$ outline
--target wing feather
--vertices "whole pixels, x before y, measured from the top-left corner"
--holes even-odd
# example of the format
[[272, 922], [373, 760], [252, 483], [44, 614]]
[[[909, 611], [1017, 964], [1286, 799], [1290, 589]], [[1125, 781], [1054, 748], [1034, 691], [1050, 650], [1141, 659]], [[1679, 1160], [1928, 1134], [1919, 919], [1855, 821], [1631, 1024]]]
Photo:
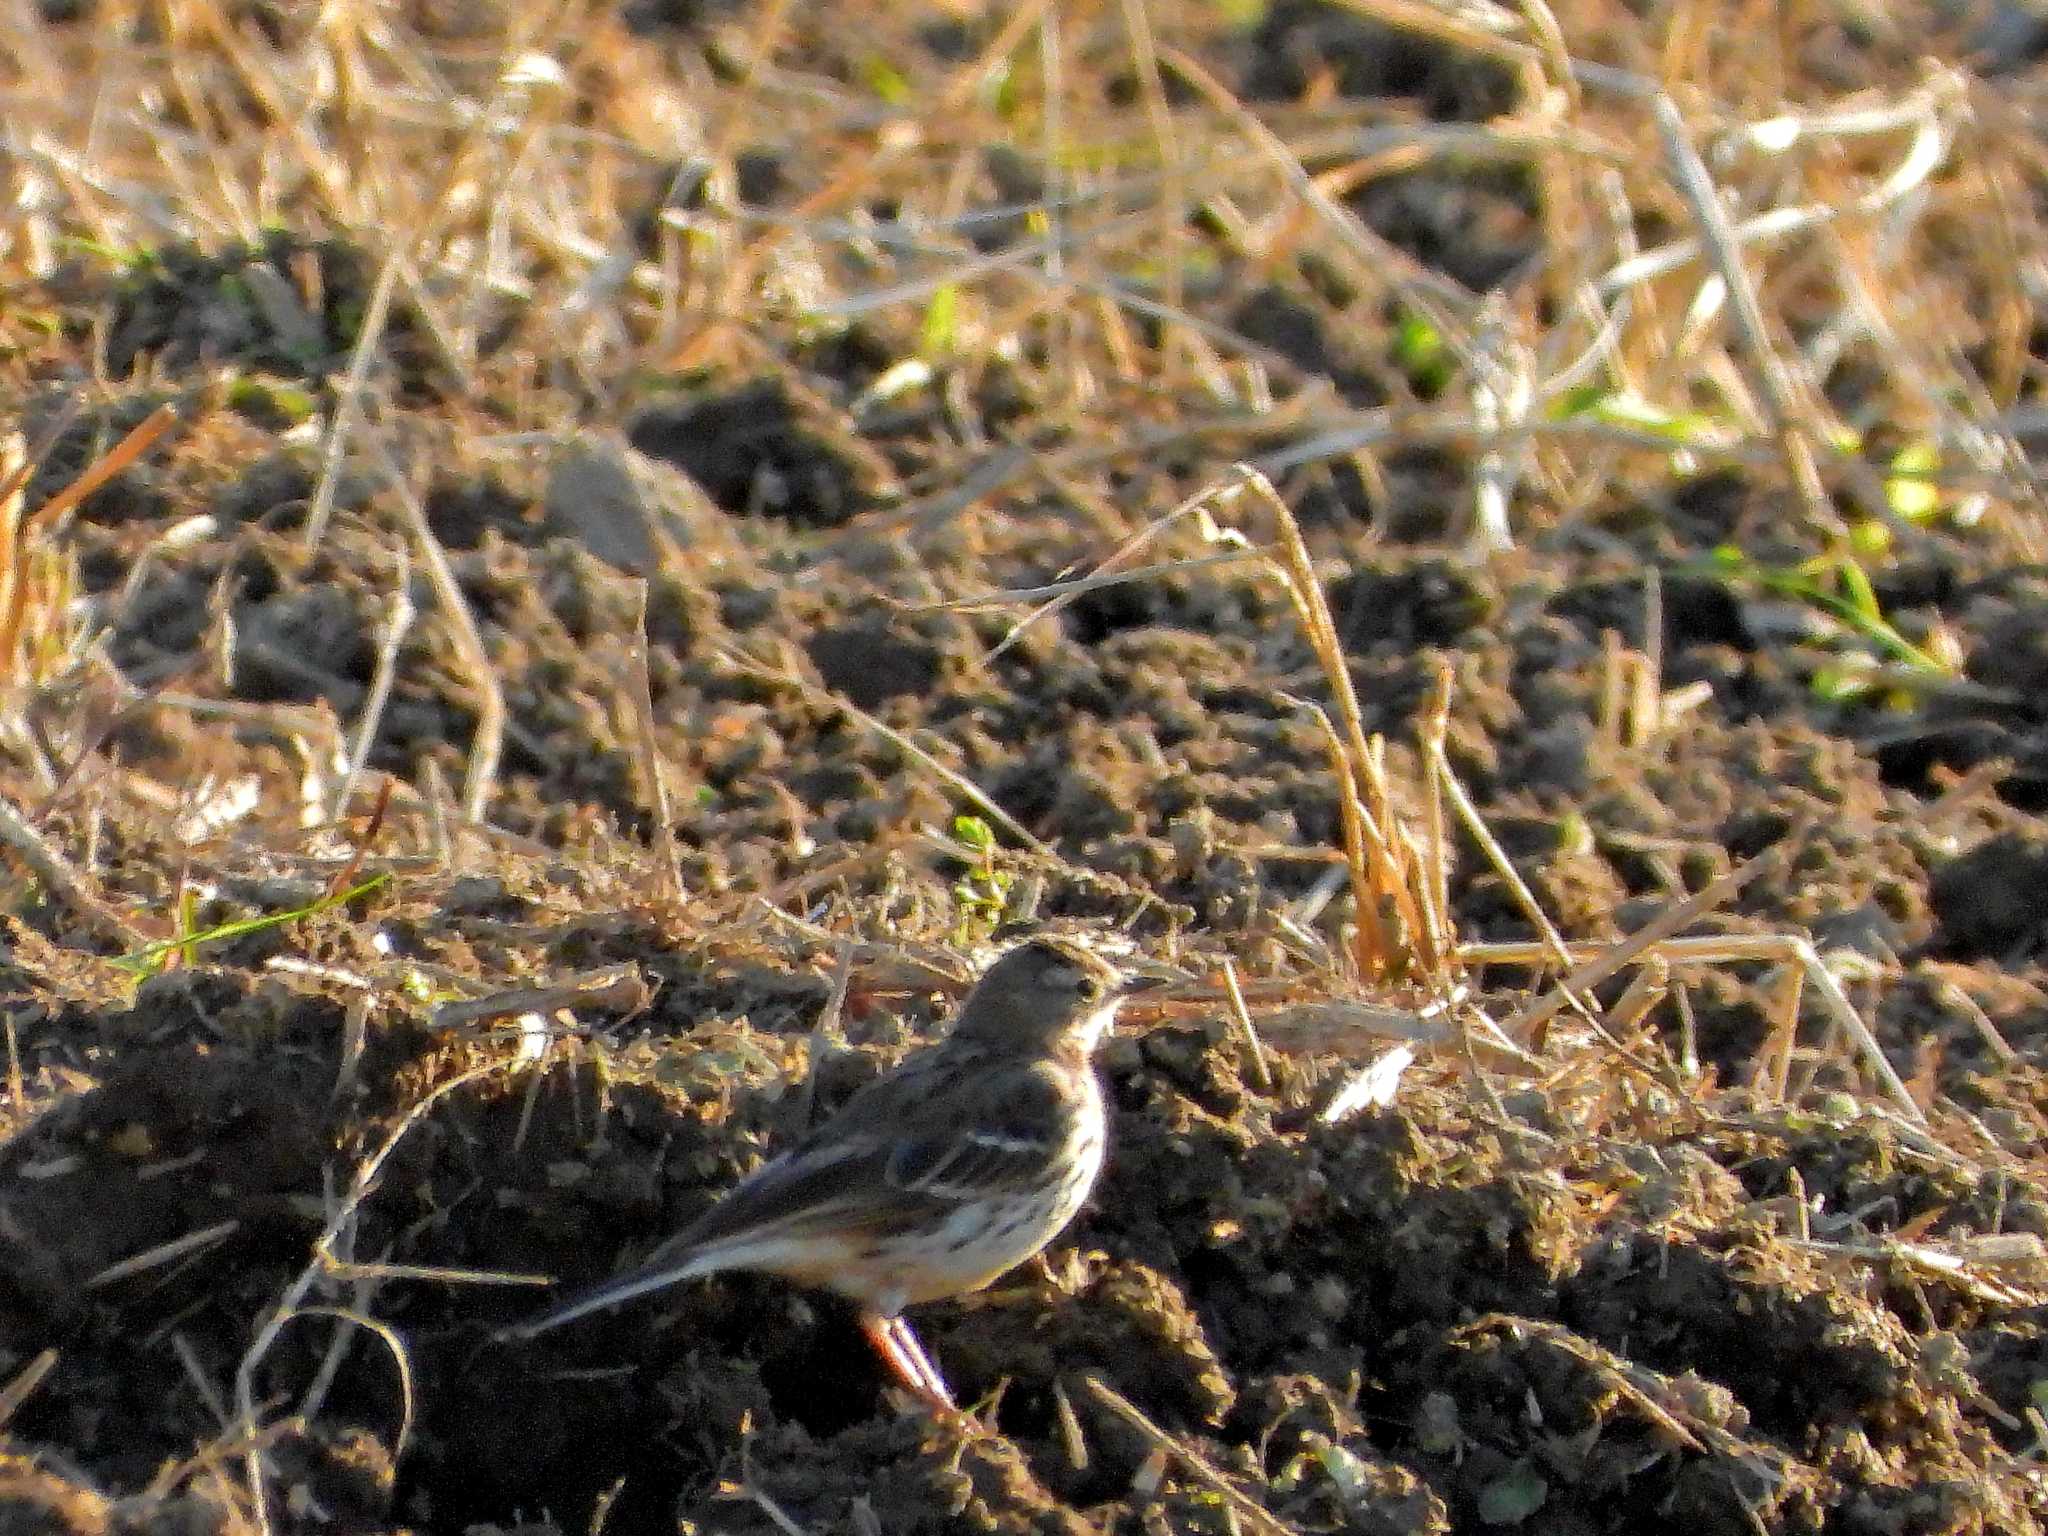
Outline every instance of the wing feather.
[[939, 1136], [900, 1140], [895, 1145], [883, 1171], [886, 1181], [897, 1190], [941, 1201], [954, 1202], [972, 1201], [1015, 1189], [1029, 1189], [1038, 1181], [1055, 1147], [1048, 1135], [979, 1131], [958, 1131]]

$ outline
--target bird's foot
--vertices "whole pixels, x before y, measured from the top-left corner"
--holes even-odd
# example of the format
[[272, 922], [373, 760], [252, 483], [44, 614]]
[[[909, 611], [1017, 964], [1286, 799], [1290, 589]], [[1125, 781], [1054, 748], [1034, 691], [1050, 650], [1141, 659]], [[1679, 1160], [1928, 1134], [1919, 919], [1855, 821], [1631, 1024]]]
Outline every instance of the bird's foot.
[[863, 1317], [863, 1331], [898, 1381], [922, 1405], [936, 1415], [959, 1417], [961, 1413], [945, 1380], [931, 1361], [908, 1324], [899, 1317]]

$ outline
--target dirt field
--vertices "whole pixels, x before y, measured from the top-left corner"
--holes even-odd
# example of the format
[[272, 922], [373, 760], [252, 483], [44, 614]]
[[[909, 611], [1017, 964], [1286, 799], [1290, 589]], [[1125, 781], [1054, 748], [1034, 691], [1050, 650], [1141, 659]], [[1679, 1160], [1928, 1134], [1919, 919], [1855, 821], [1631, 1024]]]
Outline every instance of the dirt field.
[[[0, 20], [0, 600], [0, 1536], [302, 1532], [1820, 1532], [1899, 1536], [2041, 1530], [2048, 1492], [2048, 569], [2035, 478], [2048, 350], [2048, 23], [2005, 4], [1103, 0], [359, 6], [22, 0]], [[1114, 1151], [1092, 1204], [1042, 1261], [915, 1322], [974, 1418], [941, 1423], [897, 1400], [840, 1303], [747, 1275], [696, 1284], [521, 1345], [491, 1337], [545, 1294], [633, 1260], [942, 1022], [994, 945], [1027, 922], [1082, 929], [1173, 974], [1103, 1052]]]

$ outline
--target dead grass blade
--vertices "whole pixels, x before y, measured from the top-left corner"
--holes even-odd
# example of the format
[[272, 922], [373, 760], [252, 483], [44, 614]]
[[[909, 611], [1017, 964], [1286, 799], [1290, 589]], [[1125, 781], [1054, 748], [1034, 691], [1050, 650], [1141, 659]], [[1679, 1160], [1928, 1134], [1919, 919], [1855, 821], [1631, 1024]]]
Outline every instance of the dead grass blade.
[[45, 1348], [23, 1365], [5, 1385], [0, 1387], [0, 1430], [3, 1430], [16, 1411], [28, 1399], [57, 1363], [60, 1353], [54, 1348]]
[[678, 855], [676, 824], [660, 749], [649, 674], [647, 620], [648, 584], [643, 580], [635, 581], [635, 624], [628, 657], [628, 693], [634, 711], [636, 731], [635, 747], [654, 816], [656, 848], [660, 867], [671, 900], [679, 905], [686, 896]]
[[1236, 1485], [1187, 1442], [1170, 1434], [1095, 1374], [1082, 1375], [1081, 1383], [1093, 1397], [1154, 1446], [1223, 1498], [1231, 1510], [1267, 1536], [1295, 1536], [1293, 1529]]
[[[1570, 953], [1589, 957], [1555, 988], [1538, 998], [1505, 1026], [1510, 1033], [1533, 1028], [1566, 1007], [1565, 989], [1592, 987], [1647, 954], [1673, 965], [1751, 960], [1792, 964], [1817, 993], [1822, 1008], [1856, 1048], [1857, 1056], [1881, 1086], [1893, 1112], [1918, 1130], [1928, 1125], [1926, 1114], [1888, 1059], [1879, 1040], [1855, 1008], [1839, 980], [1809, 939], [1797, 934], [1717, 935], [1682, 938], [1671, 935], [1755, 877], [1758, 866], [1778, 852], [1775, 848], [1722, 877], [1692, 899], [1672, 907], [1626, 939], [1612, 946], [1571, 945]], [[1545, 947], [1523, 943], [1477, 943], [1460, 946], [1468, 963], [1532, 964], [1550, 957]]]
[[241, 1222], [231, 1219], [185, 1234], [105, 1267], [82, 1282], [85, 1290], [98, 1290], [154, 1269], [165, 1267], [228, 1238], [238, 1230]]
[[178, 420], [178, 412], [168, 404], [158, 407], [111, 448], [27, 519], [26, 532], [33, 534], [50, 526], [117, 475], [127, 469]]
[[1738, 333], [1756, 371], [1791, 475], [1811, 517], [1819, 527], [1838, 528], [1841, 520], [1827, 500], [1810, 438], [1813, 415], [1810, 390], [1805, 392], [1775, 344], [1754, 284], [1735, 242], [1721, 196], [1695, 146], [1679, 109], [1669, 96], [1660, 94], [1652, 104], [1652, 117], [1661, 138], [1678, 187], [1694, 217], [1704, 245], [1723, 280]]
[[532, 1013], [547, 1015], [579, 1007], [634, 1014], [646, 1009], [653, 995], [638, 965], [624, 963], [578, 973], [546, 986], [497, 991], [480, 998], [442, 1003], [433, 1010], [433, 1026], [441, 1031], [468, 1028], [477, 1024]]
[[379, 640], [372, 679], [348, 753], [346, 768], [328, 804], [328, 820], [339, 823], [345, 815], [355, 788], [374, 745], [395, 682], [399, 651], [417, 615], [409, 591], [411, 564], [409, 555], [402, 546], [397, 554], [397, 565], [385, 625]]
[[478, 720], [467, 763], [461, 801], [463, 817], [472, 824], [482, 824], [502, 756], [507, 713], [503, 687], [473, 614], [438, 539], [434, 536], [419, 496], [380, 443], [373, 444], [389, 485], [398, 501], [478, 700]]
[[[286, 1327], [309, 1309], [308, 1295], [319, 1281], [333, 1275], [355, 1273], [355, 1267], [339, 1257], [338, 1246], [352, 1230], [361, 1207], [378, 1186], [384, 1168], [403, 1140], [447, 1098], [485, 1079], [521, 1069], [521, 1063], [500, 1059], [463, 1072], [436, 1087], [413, 1104], [356, 1170], [348, 1192], [332, 1212], [314, 1244], [312, 1257], [258, 1325], [237, 1367], [234, 1384], [236, 1416], [242, 1425], [254, 1427], [261, 1421], [255, 1393], [255, 1376]], [[269, 1497], [262, 1461], [262, 1443], [252, 1443], [245, 1456], [245, 1472], [254, 1523], [265, 1536], [272, 1532]]]
[[[1006, 589], [937, 602], [904, 605], [909, 612], [978, 611], [1021, 602], [1042, 603], [1043, 607], [1019, 623], [1003, 643], [1005, 647], [1030, 623], [1049, 615], [1058, 606], [1088, 593], [1180, 572], [1259, 561], [1265, 557], [1249, 549], [1120, 569], [1099, 568], [1089, 575], [1031, 587]], [[1212, 493], [1204, 492], [1200, 500], [1207, 500]]]
[[[1787, 856], [1782, 843], [1728, 872], [1688, 899], [1669, 908], [1623, 940], [1603, 948], [1501, 1026], [1510, 1039], [1526, 1040], [1540, 1025], [1571, 1005], [1572, 1000], [1614, 975], [1652, 946], [1660, 944], [1699, 918], [1725, 904], [1761, 874], [1779, 867]], [[1499, 956], [1500, 945], [1464, 944], [1459, 951], [1468, 963], [1484, 963]], [[1517, 946], [1522, 952], [1537, 948], [1544, 960], [1554, 957], [1550, 946]]]
[[[353, 1307], [313, 1305], [302, 1308], [296, 1315], [301, 1318], [324, 1317], [335, 1319], [371, 1334], [386, 1346], [398, 1374], [401, 1400], [400, 1421], [391, 1446], [391, 1459], [395, 1463], [401, 1460], [409, 1443], [415, 1421], [417, 1397], [410, 1355], [402, 1338], [393, 1327]], [[333, 1373], [331, 1367], [323, 1366], [322, 1372], [309, 1391], [300, 1416], [310, 1422], [323, 1400]], [[338, 1361], [338, 1355], [330, 1352], [329, 1362]]]
[[[1398, 835], [1398, 817], [1378, 749], [1368, 741], [1349, 668], [1326, 595], [1291, 510], [1261, 471], [1241, 462], [1235, 469], [1245, 487], [1267, 505], [1276, 523], [1279, 544], [1278, 569], [1285, 582], [1305, 636], [1337, 704], [1341, 736], [1325, 720], [1337, 766], [1357, 921], [1356, 963], [1362, 979], [1390, 981], [1424, 977], [1447, 986], [1452, 955], [1437, 948], [1431, 924], [1423, 919], [1434, 878], [1421, 868], [1412, 843]], [[1386, 932], [1390, 917], [1397, 926], [1397, 936]]]
[[[61, 519], [116, 476], [131, 466], [178, 421], [178, 414], [170, 405], [157, 408], [32, 514], [21, 515], [21, 496], [35, 466], [23, 457], [8, 467], [0, 494], [0, 688], [20, 689], [34, 683], [30, 659], [19, 652], [32, 605], [61, 608], [65, 594], [36, 579], [30, 561], [38, 540]], [[54, 630], [58, 617], [53, 613], [50, 627]]]
[[5, 1010], [4, 1023], [6, 1054], [6, 1082], [10, 1108], [19, 1113], [27, 1108], [27, 1097], [21, 1063], [20, 1048], [15, 1012], [12, 1008]]
[[[1084, 591], [1173, 571], [1255, 561], [1281, 581], [1337, 707], [1336, 722], [1317, 704], [1295, 700], [1324, 734], [1339, 795], [1344, 857], [1354, 895], [1355, 933], [1351, 954], [1359, 979], [1369, 982], [1427, 981], [1441, 990], [1451, 986], [1454, 957], [1441, 867], [1433, 868], [1419, 843], [1403, 829], [1384, 768], [1381, 744], [1370, 740], [1326, 595], [1291, 510], [1259, 469], [1240, 462], [1232, 478], [1188, 498], [1117, 552], [1117, 558], [1178, 518], [1199, 513], [1208, 542], [1240, 545], [1213, 556], [1085, 576], [1038, 587], [1001, 591], [929, 607], [977, 607], [1024, 600], [1046, 604], [1032, 618]], [[1206, 508], [1227, 503], [1247, 490], [1264, 503], [1273, 516], [1276, 549], [1255, 550], [1240, 532], [1216, 527]], [[887, 727], [834, 700], [943, 775], [964, 794], [972, 788]], [[1441, 810], [1424, 842], [1431, 858], [1441, 859]], [[997, 814], [982, 797], [976, 801], [995, 818]], [[792, 674], [796, 686], [819, 691]]]

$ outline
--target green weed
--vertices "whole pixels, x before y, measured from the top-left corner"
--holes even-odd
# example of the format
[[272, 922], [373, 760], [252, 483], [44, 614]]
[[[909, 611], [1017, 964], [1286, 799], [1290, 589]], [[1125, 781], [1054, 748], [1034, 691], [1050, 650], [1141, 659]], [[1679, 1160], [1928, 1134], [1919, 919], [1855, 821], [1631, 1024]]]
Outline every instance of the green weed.
[[178, 934], [113, 961], [117, 967], [140, 978], [158, 973], [174, 954], [184, 965], [195, 963], [202, 946], [285, 925], [352, 902], [388, 883], [389, 873], [378, 873], [350, 888], [329, 893], [298, 909], [221, 923], [204, 929], [196, 927], [196, 899], [189, 887], [180, 898]]
[[977, 934], [985, 935], [1001, 923], [1007, 908], [1014, 877], [996, 866], [997, 844], [994, 832], [982, 818], [965, 814], [954, 817], [951, 832], [967, 868], [951, 890], [958, 914], [955, 926], [955, 943], [965, 945]]
[[[1758, 591], [1814, 608], [1869, 644], [1883, 659], [1931, 674], [1951, 675], [1954, 669], [1901, 634], [1886, 616], [1852, 539], [1850, 553], [1824, 555], [1782, 567], [1756, 561], [1735, 545], [1722, 545], [1705, 561], [1679, 566], [1675, 574], [1713, 579], [1727, 585]], [[1847, 700], [1869, 692], [1872, 684], [1856, 667], [1822, 667], [1811, 682], [1817, 693], [1833, 702]]]

